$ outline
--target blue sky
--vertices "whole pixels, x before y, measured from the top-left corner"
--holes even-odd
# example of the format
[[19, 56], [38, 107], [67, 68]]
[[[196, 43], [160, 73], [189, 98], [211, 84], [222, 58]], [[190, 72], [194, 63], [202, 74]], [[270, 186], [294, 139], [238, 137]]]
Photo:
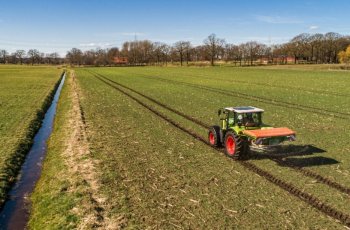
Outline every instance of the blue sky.
[[151, 0], [147, 1], [135, 0], [55, 0], [0, 0], [0, 49], [5, 49], [12, 52], [18, 49], [26, 49], [35, 48], [43, 52], [58, 52], [63, 56], [72, 46], [85, 50], [99, 47], [104, 48], [119, 46], [125, 41], [137, 39], [147, 39], [164, 42], [171, 44], [180, 40], [188, 40], [198, 46], [209, 34], [214, 33], [228, 42], [237, 44], [242, 42], [254, 40], [268, 44], [286, 42], [294, 36], [301, 33], [315, 33], [336, 32], [346, 35], [350, 35], [350, 19], [348, 15], [350, 7], [350, 1], [342, 0], [298, 0], [232, 1], [224, 0], [220, 1], [196, 0]]

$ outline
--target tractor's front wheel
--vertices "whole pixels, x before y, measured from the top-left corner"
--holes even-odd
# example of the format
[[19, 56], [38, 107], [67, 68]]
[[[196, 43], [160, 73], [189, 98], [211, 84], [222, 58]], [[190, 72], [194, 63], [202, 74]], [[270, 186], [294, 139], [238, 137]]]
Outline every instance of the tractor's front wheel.
[[225, 146], [225, 154], [231, 158], [238, 158], [243, 154], [244, 150], [244, 141], [240, 138], [233, 132], [232, 131], [228, 131], [225, 136], [224, 142]]
[[221, 146], [221, 142], [220, 127], [218, 126], [213, 126], [209, 128], [208, 135], [209, 144], [212, 146], [219, 147]]

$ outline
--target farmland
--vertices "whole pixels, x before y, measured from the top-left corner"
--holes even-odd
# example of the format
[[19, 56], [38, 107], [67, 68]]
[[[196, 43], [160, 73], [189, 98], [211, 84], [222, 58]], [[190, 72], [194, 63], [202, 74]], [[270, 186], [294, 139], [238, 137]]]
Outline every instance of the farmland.
[[0, 205], [2, 205], [6, 195], [6, 191], [11, 183], [15, 178], [18, 170], [23, 161], [24, 156], [31, 144], [33, 136], [40, 125], [44, 110], [49, 104], [49, 97], [59, 79], [62, 70], [52, 67], [21, 67], [7, 65], [9, 66], [1, 66], [0, 71], [0, 144], [0, 174], [1, 178], [0, 191]]
[[[101, 197], [94, 203], [97, 217], [92, 225], [103, 226], [112, 221], [115, 225], [141, 228], [150, 227], [159, 228], [215, 228], [236, 227], [259, 228], [268, 226], [272, 228], [317, 228], [328, 229], [341, 228], [346, 222], [350, 204], [348, 199], [350, 179], [349, 174], [349, 134], [347, 130], [350, 118], [349, 97], [350, 80], [347, 72], [326, 70], [250, 68], [182, 68], [131, 67], [125, 68], [76, 68], [75, 72], [80, 105], [90, 152], [86, 157], [95, 163], [98, 180], [93, 183], [86, 178], [86, 183], [99, 184], [98, 192], [92, 188], [90, 192]], [[297, 141], [279, 150], [283, 157], [265, 157], [258, 155], [244, 162], [233, 161], [201, 141], [206, 139], [207, 131], [206, 126], [217, 123], [217, 108], [231, 105], [252, 105], [265, 109], [264, 122], [276, 126], [288, 126], [297, 132]], [[31, 223], [44, 221], [46, 212], [45, 202], [50, 199], [50, 195], [41, 195], [48, 200], [42, 201], [37, 190], [33, 205], [37, 214]], [[67, 196], [67, 191], [78, 191], [78, 198], [87, 193], [76, 188], [73, 182], [62, 182], [62, 178], [47, 175], [52, 184], [55, 177], [66, 188], [53, 196]], [[61, 224], [86, 222], [82, 214], [76, 213], [74, 218], [67, 218], [67, 212], [51, 211], [50, 216], [61, 215], [66, 218]], [[49, 148], [49, 159], [42, 174], [50, 173], [50, 165], [54, 164]], [[86, 202], [74, 198], [66, 204], [73, 206]], [[60, 139], [58, 134], [50, 143]], [[57, 112], [65, 108], [63, 102]], [[55, 200], [51, 200], [51, 205], [55, 206]], [[64, 132], [58, 128], [55, 133]], [[42, 181], [40, 187], [46, 187]], [[66, 163], [65, 170], [70, 170]]]

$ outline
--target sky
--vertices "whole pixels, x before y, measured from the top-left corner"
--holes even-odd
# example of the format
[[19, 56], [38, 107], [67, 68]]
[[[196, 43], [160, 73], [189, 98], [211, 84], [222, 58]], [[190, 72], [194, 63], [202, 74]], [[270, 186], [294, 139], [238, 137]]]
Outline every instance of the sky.
[[214, 33], [220, 38], [224, 38], [227, 42], [236, 44], [254, 40], [268, 45], [286, 42], [300, 33], [318, 33], [335, 32], [345, 35], [350, 35], [350, 18], [348, 13], [350, 8], [350, 1], [344, 0], [266, 0], [262, 1], [254, 0], [245, 1], [223, 0], [219, 1], [209, 0], [106, 0], [0, 0], [0, 49], [5, 49], [11, 53], [18, 49], [28, 50], [34, 48], [46, 53], [57, 52], [63, 56], [73, 47], [83, 50], [102, 48], [120, 47], [123, 42], [136, 39], [141, 40], [145, 39], [172, 44], [180, 40], [190, 41], [194, 45], [200, 45], [208, 35]]

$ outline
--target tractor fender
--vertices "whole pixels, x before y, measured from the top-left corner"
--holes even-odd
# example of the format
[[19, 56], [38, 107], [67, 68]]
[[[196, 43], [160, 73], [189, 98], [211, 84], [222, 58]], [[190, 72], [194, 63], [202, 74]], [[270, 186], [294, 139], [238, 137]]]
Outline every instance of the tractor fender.
[[238, 136], [235, 130], [231, 128], [229, 128], [226, 130], [221, 129], [221, 126], [220, 129], [220, 136], [222, 144], [224, 145], [224, 138], [227, 132], [229, 131], [233, 132]]

